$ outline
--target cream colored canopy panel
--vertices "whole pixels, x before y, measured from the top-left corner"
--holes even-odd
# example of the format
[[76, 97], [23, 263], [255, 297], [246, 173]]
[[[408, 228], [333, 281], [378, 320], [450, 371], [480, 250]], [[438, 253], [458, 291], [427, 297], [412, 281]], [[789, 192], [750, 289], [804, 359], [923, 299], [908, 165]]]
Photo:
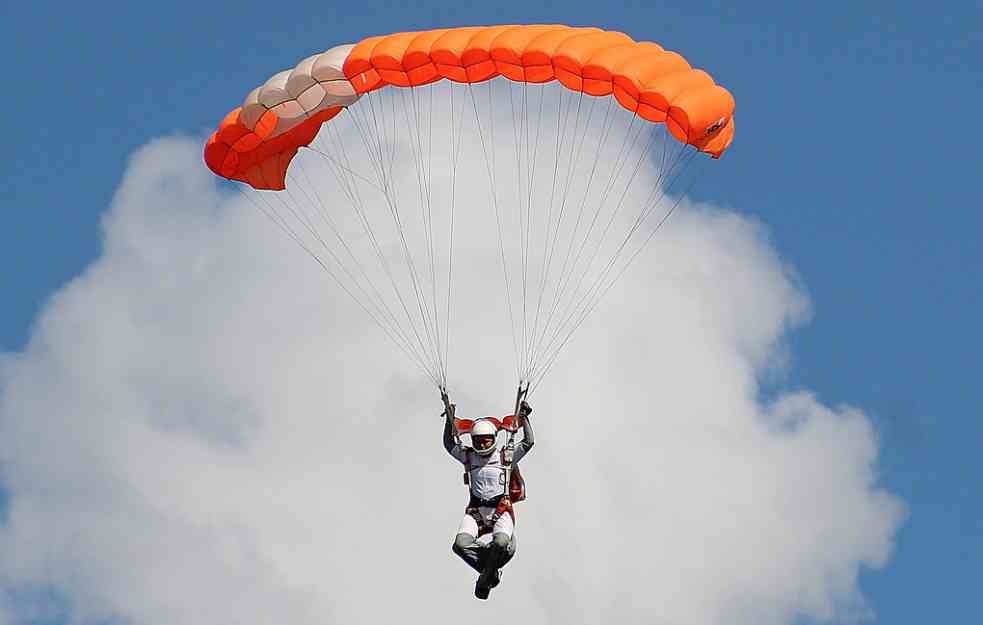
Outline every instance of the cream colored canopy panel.
[[267, 111], [273, 111], [278, 119], [276, 127], [270, 136], [275, 137], [298, 125], [310, 116], [330, 107], [348, 107], [360, 98], [342, 71], [343, 64], [354, 46], [350, 44], [333, 47], [325, 52], [305, 58], [293, 69], [280, 72], [272, 77], [263, 85], [250, 92], [242, 106], [240, 121], [252, 130]]

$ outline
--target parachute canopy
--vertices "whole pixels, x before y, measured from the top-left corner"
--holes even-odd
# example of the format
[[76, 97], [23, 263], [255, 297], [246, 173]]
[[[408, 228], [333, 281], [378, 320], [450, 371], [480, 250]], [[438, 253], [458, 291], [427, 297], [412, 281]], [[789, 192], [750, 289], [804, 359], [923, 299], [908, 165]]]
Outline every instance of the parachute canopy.
[[[228, 113], [205, 146], [204, 160], [217, 175], [251, 185], [235, 187], [318, 263], [409, 358], [440, 387], [446, 389], [453, 281], [478, 288], [483, 309], [509, 315], [518, 381], [536, 388], [574, 333], [682, 200], [688, 166], [700, 152], [717, 159], [730, 146], [734, 135], [734, 98], [705, 72], [694, 68], [680, 55], [651, 42], [637, 42], [624, 33], [556, 25], [506, 25], [395, 33], [331, 48], [277, 74], [249, 93], [240, 107]], [[505, 297], [493, 294], [482, 265], [501, 262]]]
[[415, 87], [446, 79], [460, 83], [479, 83], [500, 76], [516, 82], [543, 83], [556, 80], [568, 89], [593, 96], [614, 97], [621, 106], [649, 122], [664, 123], [674, 138], [718, 158], [730, 145], [734, 134], [734, 98], [703, 70], [693, 69], [683, 57], [652, 42], [636, 42], [623, 33], [558, 25], [514, 25], [443, 29], [369, 37], [354, 45], [341, 45], [302, 60], [294, 69], [280, 72], [248, 94], [242, 106], [228, 113], [205, 146], [205, 162], [217, 175], [247, 183], [257, 189], [283, 190], [286, 171], [298, 149], [311, 143], [321, 126], [367, 93], [385, 86]]

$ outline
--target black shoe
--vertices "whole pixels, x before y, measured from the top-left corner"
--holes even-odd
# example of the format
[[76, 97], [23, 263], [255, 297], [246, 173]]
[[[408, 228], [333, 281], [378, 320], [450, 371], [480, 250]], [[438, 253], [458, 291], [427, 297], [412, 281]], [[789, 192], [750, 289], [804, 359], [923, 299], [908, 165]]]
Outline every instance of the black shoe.
[[488, 598], [490, 590], [498, 586], [501, 580], [500, 570], [496, 569], [488, 569], [482, 573], [479, 577], [475, 587], [475, 596], [480, 599], [484, 600]]
[[490, 592], [490, 588], [486, 586], [481, 586], [480, 582], [476, 584], [474, 593], [476, 598], [483, 600], [487, 600]]

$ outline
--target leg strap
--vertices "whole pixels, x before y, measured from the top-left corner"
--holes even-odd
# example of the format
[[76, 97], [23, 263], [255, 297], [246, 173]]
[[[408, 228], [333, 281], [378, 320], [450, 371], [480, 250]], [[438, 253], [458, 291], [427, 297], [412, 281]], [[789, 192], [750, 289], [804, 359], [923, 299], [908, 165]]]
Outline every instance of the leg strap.
[[479, 529], [479, 537], [483, 536], [491, 532], [497, 522], [503, 514], [508, 513], [512, 518], [514, 524], [515, 522], [515, 514], [510, 500], [505, 497], [500, 497], [497, 501], [494, 512], [488, 519], [484, 519], [479, 510], [480, 506], [478, 501], [474, 499], [471, 500], [466, 508], [465, 513], [474, 519]]

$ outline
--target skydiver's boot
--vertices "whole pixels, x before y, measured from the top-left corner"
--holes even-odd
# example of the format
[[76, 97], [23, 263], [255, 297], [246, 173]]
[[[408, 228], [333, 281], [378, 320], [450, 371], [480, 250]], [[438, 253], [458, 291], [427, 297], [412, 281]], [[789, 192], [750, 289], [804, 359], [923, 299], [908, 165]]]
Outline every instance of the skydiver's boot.
[[484, 568], [476, 583], [475, 590], [475, 596], [480, 599], [487, 599], [491, 590], [500, 584], [501, 576], [499, 568], [509, 560], [514, 553], [512, 549], [512, 542], [509, 536], [503, 533], [497, 533], [488, 547], [487, 559], [484, 564]]
[[480, 599], [485, 600], [489, 598], [490, 590], [499, 585], [501, 577], [501, 572], [497, 569], [488, 569], [489, 573], [483, 572], [475, 586], [475, 596]]

